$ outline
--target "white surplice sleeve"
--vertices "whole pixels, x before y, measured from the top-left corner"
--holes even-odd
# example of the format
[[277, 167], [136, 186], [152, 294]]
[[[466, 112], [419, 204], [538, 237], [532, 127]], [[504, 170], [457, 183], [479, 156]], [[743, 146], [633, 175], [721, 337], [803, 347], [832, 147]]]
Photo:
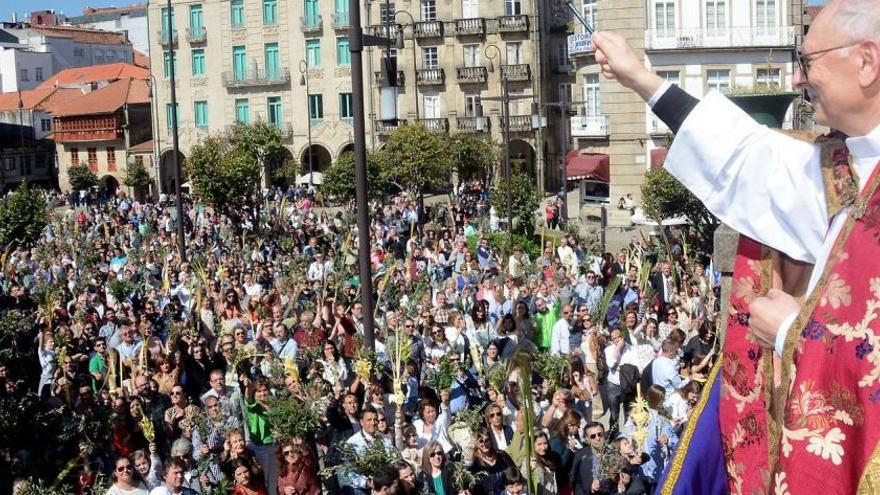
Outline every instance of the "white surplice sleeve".
[[665, 162], [665, 168], [698, 197], [720, 220], [739, 232], [761, 243], [785, 253], [795, 259], [811, 263], [817, 261], [829, 225], [819, 163], [819, 149], [813, 145], [784, 135], [759, 124], [720, 93], [711, 93], [690, 112], [676, 136]]

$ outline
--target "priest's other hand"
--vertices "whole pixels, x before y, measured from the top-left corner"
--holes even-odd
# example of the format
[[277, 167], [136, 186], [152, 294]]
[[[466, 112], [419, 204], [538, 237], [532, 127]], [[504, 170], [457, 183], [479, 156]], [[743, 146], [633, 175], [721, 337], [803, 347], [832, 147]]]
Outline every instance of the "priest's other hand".
[[753, 300], [749, 306], [749, 325], [751, 332], [762, 347], [774, 350], [777, 335], [782, 324], [793, 314], [797, 314], [800, 310], [800, 303], [793, 297], [782, 291], [771, 289], [765, 297], [760, 297]]
[[595, 32], [592, 37], [592, 41], [595, 51], [596, 62], [601, 66], [602, 74], [609, 79], [616, 80], [624, 86], [637, 92], [647, 102], [663, 84], [663, 79], [646, 68], [641, 58], [623, 36], [613, 32]]

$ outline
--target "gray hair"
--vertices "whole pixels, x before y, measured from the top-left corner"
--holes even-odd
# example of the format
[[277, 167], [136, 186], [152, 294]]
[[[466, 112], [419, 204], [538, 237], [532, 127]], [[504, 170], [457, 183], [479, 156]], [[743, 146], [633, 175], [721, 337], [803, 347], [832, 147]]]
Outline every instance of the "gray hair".
[[833, 24], [839, 28], [839, 32], [846, 33], [853, 41], [865, 39], [880, 40], [880, 12], [876, 0], [840, 0], [832, 4], [833, 9], [830, 13]]

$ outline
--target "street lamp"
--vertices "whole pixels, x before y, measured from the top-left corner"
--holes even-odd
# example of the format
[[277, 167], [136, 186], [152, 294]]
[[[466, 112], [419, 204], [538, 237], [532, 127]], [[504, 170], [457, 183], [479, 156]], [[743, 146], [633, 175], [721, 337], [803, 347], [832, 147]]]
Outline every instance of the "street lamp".
[[[502, 133], [504, 144], [504, 170], [503, 170], [506, 186], [506, 205], [508, 236], [511, 250], [513, 246], [512, 229], [513, 229], [512, 210], [510, 156], [510, 139], [509, 135], [510, 129], [510, 123], [508, 83], [507, 72], [502, 69], [501, 71], [502, 93], [501, 99], [502, 103], [502, 114], [501, 118], [502, 126]], [[501, 50], [496, 44], [488, 44], [484, 50], [484, 54], [488, 60], [488, 72], [494, 73], [494, 59], [497, 58], [501, 61]], [[482, 127], [482, 101], [491, 98], [482, 98], [477, 108], [478, 120], [477, 125]]]
[[184, 217], [181, 187], [182, 176], [179, 158], [178, 113], [176, 95], [175, 66], [175, 56], [174, 43], [175, 33], [173, 23], [173, 13], [171, 0], [167, 0], [167, 28], [169, 59], [169, 83], [172, 120], [171, 124], [172, 140], [172, 161], [175, 171], [175, 205], [177, 212], [177, 225], [178, 247], [181, 263], [187, 262], [184, 224]]
[[[405, 14], [411, 22], [413, 33], [413, 88], [415, 108], [415, 116], [417, 122], [420, 119], [419, 114], [418, 93], [417, 70], [417, 53], [415, 29], [415, 20], [410, 12], [403, 10], [399, 10], [394, 15], [395, 20], [398, 14]], [[405, 49], [404, 30], [405, 26], [397, 23], [397, 30], [395, 38], [395, 47], [400, 50]]]
[[307, 103], [308, 155], [309, 184], [311, 189], [313, 186], [313, 162], [312, 135], [311, 112], [309, 82], [309, 67], [308, 63], [305, 59], [301, 59], [299, 65], [299, 69], [301, 74], [300, 85], [306, 87]]

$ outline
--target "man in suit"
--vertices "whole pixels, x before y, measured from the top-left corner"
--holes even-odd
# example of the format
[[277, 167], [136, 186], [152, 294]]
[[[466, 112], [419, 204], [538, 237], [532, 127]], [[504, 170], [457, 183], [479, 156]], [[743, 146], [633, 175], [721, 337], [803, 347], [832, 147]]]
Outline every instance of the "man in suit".
[[596, 475], [596, 464], [595, 459], [601, 455], [605, 442], [605, 430], [603, 425], [598, 422], [590, 422], [585, 429], [585, 434], [589, 444], [576, 452], [569, 475], [575, 495], [589, 495], [599, 490], [601, 481]]
[[671, 271], [671, 267], [669, 262], [664, 260], [660, 262], [660, 271], [651, 275], [650, 280], [651, 285], [660, 299], [662, 303], [667, 304], [673, 303], [677, 291], [675, 285], [675, 281]]

